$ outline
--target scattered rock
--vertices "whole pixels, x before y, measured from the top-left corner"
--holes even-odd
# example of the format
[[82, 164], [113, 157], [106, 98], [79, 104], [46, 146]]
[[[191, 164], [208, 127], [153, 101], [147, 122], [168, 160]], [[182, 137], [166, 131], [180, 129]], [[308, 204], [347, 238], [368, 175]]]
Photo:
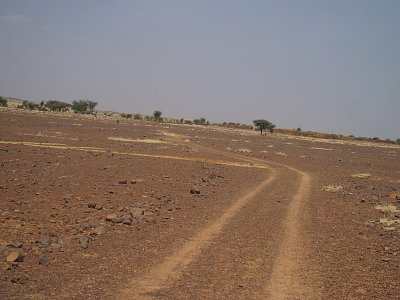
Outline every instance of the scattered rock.
[[25, 256], [25, 252], [20, 248], [15, 248], [10, 251], [10, 252], [6, 257], [6, 261], [11, 263], [14, 262], [21, 262], [24, 260]]
[[49, 246], [50, 242], [50, 237], [46, 235], [43, 235], [39, 237], [36, 241], [36, 245], [40, 248], [47, 248]]
[[200, 194], [200, 190], [196, 189], [197, 188], [192, 188], [190, 191], [191, 194], [194, 195], [199, 195]]
[[95, 209], [97, 205], [97, 204], [93, 202], [89, 202], [88, 204], [88, 208], [90, 208]]
[[40, 265], [48, 266], [50, 263], [49, 259], [47, 257], [43, 256], [39, 259], [38, 264], [39, 262], [39, 266]]
[[10, 278], [10, 281], [11, 283], [24, 284], [29, 280], [29, 277], [26, 275], [19, 275], [21, 276], [17, 276]]
[[120, 183], [118, 184], [128, 184], [128, 180], [122, 180], [118, 182]]
[[87, 249], [89, 244], [90, 238], [86, 236], [82, 237], [80, 237], [79, 240], [79, 244], [82, 249]]
[[144, 216], [144, 212], [145, 213], [143, 209], [139, 208], [131, 208], [130, 211], [131, 215], [136, 218], [140, 218], [140, 216]]
[[341, 192], [343, 191], [343, 187], [339, 185], [332, 184], [332, 185], [323, 186], [322, 189], [323, 191], [330, 192]]
[[21, 241], [17, 241], [15, 242], [11, 245], [15, 248], [22, 248], [23, 244]]
[[96, 226], [93, 231], [95, 234], [100, 235], [104, 233], [105, 231], [105, 227], [101, 225], [97, 226]]
[[122, 223], [123, 220], [115, 213], [111, 213], [106, 216], [106, 221], [108, 221], [114, 223]]

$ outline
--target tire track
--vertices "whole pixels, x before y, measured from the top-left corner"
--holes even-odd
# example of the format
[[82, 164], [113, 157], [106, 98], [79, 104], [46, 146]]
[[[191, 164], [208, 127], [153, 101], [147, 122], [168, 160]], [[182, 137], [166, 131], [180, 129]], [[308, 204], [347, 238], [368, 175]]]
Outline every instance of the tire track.
[[236, 215], [242, 207], [246, 205], [252, 198], [263, 190], [275, 180], [276, 176], [275, 171], [271, 176], [256, 186], [254, 190], [235, 201], [220, 218], [210, 225], [201, 230], [181, 247], [171, 255], [165, 258], [161, 263], [154, 266], [144, 275], [131, 281], [130, 285], [131, 287], [123, 291], [118, 299], [153, 299], [151, 294], [169, 286], [179, 279], [183, 271], [200, 253], [221, 231], [224, 226], [228, 223], [230, 219]]

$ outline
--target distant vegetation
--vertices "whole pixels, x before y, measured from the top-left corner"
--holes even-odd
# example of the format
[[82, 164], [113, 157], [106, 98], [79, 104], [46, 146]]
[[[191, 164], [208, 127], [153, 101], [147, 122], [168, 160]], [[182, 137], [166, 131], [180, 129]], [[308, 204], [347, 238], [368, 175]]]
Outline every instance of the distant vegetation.
[[[348, 136], [344, 135], [309, 131], [303, 131], [300, 127], [292, 129], [277, 129], [274, 123], [264, 119], [257, 119], [253, 121], [254, 127], [251, 125], [232, 122], [212, 123], [203, 117], [192, 120], [181, 118], [179, 119], [162, 117], [162, 112], [159, 110], [155, 110], [152, 115], [143, 115], [139, 113], [132, 114], [130, 113], [119, 113], [121, 118], [145, 121], [151, 121], [167, 123], [206, 126], [210, 125], [238, 129], [251, 130], [255, 129], [260, 131], [261, 135], [265, 131], [275, 132], [283, 134], [325, 139], [344, 140], [352, 140], [400, 145], [400, 138], [395, 141], [390, 139], [382, 140], [378, 137], [357, 137], [353, 135]], [[0, 107], [7, 107], [9, 103], [18, 101], [21, 104], [16, 107], [20, 109], [61, 112], [71, 110], [76, 113], [83, 114], [92, 114], [98, 104], [97, 102], [88, 100], [76, 100], [71, 103], [55, 100], [42, 101], [39, 103], [19, 99], [0, 96]], [[109, 112], [103, 112], [103, 116], [114, 117], [118, 113]]]
[[7, 99], [4, 98], [0, 96], [0, 106], [3, 107], [7, 107], [8, 106], [8, 102]]
[[164, 121], [163, 120], [161, 116], [162, 114], [162, 112], [158, 110], [155, 110], [153, 113], [154, 120], [160, 122]]
[[50, 100], [46, 102], [42, 101], [40, 104], [41, 107], [46, 107], [48, 110], [53, 111], [65, 111], [69, 109], [72, 105], [69, 103], [64, 102], [56, 100]]
[[208, 125], [211, 123], [208, 121], [203, 117], [199, 119], [194, 119], [193, 122], [194, 124], [199, 125]]
[[122, 113], [120, 114], [122, 118], [124, 118], [128, 119], [132, 118], [132, 114]]
[[273, 129], [277, 126], [271, 122], [264, 119], [257, 119], [253, 121], [253, 123], [257, 130], [260, 130], [262, 136], [263, 130], [267, 130], [271, 132], [273, 132]]
[[97, 102], [88, 100], [76, 100], [72, 102], [72, 110], [76, 113], [84, 114], [93, 113], [93, 112], [95, 108], [98, 104]]
[[40, 107], [40, 105], [36, 103], [30, 101], [24, 100], [21, 105], [18, 105], [17, 108], [20, 108], [30, 110], [41, 110]]

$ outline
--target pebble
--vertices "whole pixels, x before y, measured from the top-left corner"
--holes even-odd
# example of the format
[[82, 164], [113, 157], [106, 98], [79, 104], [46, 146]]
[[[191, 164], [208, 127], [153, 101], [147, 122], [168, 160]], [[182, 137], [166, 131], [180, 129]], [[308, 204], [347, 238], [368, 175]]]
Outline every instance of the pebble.
[[190, 191], [191, 194], [195, 195], [199, 195], [200, 194], [200, 190], [194, 188], [193, 187]]
[[88, 248], [89, 240], [90, 240], [89, 237], [83, 236], [85, 237], [80, 237], [79, 240], [79, 244], [82, 249], [86, 249]]
[[49, 259], [46, 257], [44, 256], [40, 258], [38, 262], [40, 265], [48, 266], [50, 263]]

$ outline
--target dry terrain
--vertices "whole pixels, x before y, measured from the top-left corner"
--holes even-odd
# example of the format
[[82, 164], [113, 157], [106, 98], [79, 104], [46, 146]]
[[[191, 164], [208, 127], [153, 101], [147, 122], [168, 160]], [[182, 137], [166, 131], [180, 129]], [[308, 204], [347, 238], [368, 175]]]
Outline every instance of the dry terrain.
[[0, 299], [335, 299], [400, 299], [400, 147], [362, 144], [291, 137], [279, 134], [262, 136], [250, 131], [166, 124], [62, 114], [38, 113], [1, 109], [0, 117]]

